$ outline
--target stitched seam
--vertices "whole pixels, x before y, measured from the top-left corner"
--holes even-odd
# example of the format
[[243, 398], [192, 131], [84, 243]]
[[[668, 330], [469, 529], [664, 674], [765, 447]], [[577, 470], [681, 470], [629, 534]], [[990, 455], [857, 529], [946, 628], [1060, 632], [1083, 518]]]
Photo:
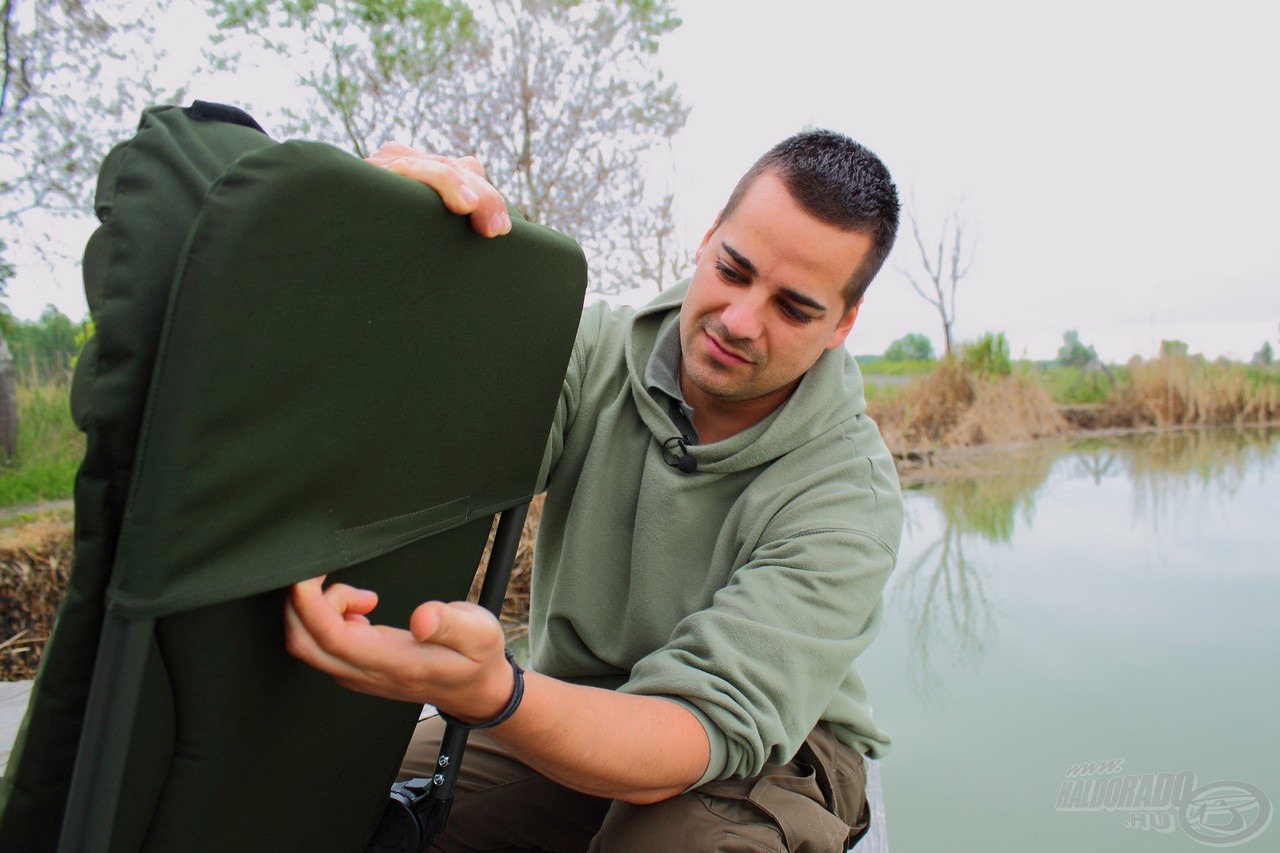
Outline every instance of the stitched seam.
[[[350, 528], [336, 530], [334, 536], [339, 551], [344, 561], [349, 562], [366, 553], [378, 554], [390, 546], [399, 547], [433, 534], [460, 520], [465, 522], [470, 516], [468, 508], [471, 496], [466, 496], [425, 509]], [[461, 511], [451, 516], [447, 515], [430, 524], [379, 538], [372, 542], [361, 543], [349, 549], [346, 541], [351, 534], [370, 528], [437, 511], [454, 504], [461, 504]]]
[[371, 527], [378, 526], [429, 513], [450, 505], [469, 501], [470, 496], [464, 496], [443, 502], [424, 509], [410, 512], [384, 519], [377, 520], [360, 525], [338, 529], [337, 534], [343, 534], [354, 533]]
[[[775, 829], [782, 836], [782, 829], [776, 826], [777, 821], [770, 813], [757, 803], [747, 797], [734, 797], [695, 793], [701, 806], [719, 821], [728, 822], [738, 826], [755, 826], [763, 824]], [[717, 799], [731, 801], [745, 804], [764, 817], [752, 822], [737, 819], [721, 813], [712, 808], [708, 801], [713, 801]]]
[[727, 837], [736, 839], [753, 847], [773, 853], [778, 853], [784, 848], [778, 847], [773, 847], [767, 846], [760, 842], [733, 832], [726, 832]]
[[896, 557], [896, 550], [888, 545], [881, 537], [869, 531], [850, 528], [829, 527], [805, 530], [786, 537], [793, 539], [811, 535], [816, 535], [832, 533], [844, 533], [869, 539], [879, 545], [891, 555]]

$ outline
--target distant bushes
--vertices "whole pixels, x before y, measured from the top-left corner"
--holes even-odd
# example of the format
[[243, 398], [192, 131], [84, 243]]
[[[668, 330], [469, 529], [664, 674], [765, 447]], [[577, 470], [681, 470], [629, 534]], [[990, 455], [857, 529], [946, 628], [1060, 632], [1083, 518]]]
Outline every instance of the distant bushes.
[[1146, 361], [1136, 359], [1123, 368], [1039, 366], [1011, 361], [1002, 335], [988, 335], [962, 348], [959, 359], [942, 359], [930, 373], [894, 389], [879, 388], [869, 399], [869, 413], [877, 422], [893, 450], [1018, 442], [1062, 433], [1077, 428], [1133, 428], [1183, 426], [1227, 426], [1280, 421], [1280, 369], [1271, 366], [1209, 361], [1169, 347], [1158, 358]]
[[30, 386], [51, 380], [61, 381], [66, 378], [75, 359], [85, 340], [87, 321], [73, 321], [50, 304], [37, 320], [19, 320], [7, 315], [0, 315], [0, 332], [8, 343], [20, 381]]
[[935, 360], [935, 355], [931, 340], [925, 335], [917, 333], [910, 333], [890, 343], [883, 356], [884, 361], [893, 362], [914, 361], [918, 362]]
[[1010, 358], [1008, 343], [1005, 334], [1001, 333], [986, 333], [977, 340], [962, 346], [960, 358], [965, 369], [979, 378], [989, 378], [1003, 376], [1009, 376], [1012, 372], [1012, 362]]

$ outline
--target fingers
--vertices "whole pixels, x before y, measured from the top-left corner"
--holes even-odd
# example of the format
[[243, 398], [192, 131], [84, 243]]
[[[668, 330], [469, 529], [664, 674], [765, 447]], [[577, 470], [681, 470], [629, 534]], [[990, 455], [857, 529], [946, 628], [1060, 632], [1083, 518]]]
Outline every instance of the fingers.
[[294, 584], [286, 603], [285, 614], [286, 648], [292, 655], [317, 668], [334, 675], [357, 670], [351, 657], [352, 651], [369, 642], [368, 632], [373, 631], [367, 616], [377, 605], [377, 593], [337, 583], [323, 589], [324, 576]]
[[285, 607], [285, 638], [287, 651], [295, 657], [323, 671], [333, 674], [333, 660], [320, 647], [317, 636], [331, 633], [334, 620], [341, 624], [342, 620], [341, 614], [333, 609], [325, 598], [322, 588], [324, 578], [320, 577], [298, 583], [291, 588]]
[[439, 194], [447, 209], [454, 213], [469, 216], [473, 228], [482, 235], [491, 237], [509, 233], [511, 222], [501, 195], [486, 179], [484, 169], [477, 159], [469, 156], [454, 160], [436, 155], [428, 154], [398, 143], [386, 143], [366, 161], [429, 186]]
[[478, 605], [465, 602], [448, 603], [433, 601], [419, 606], [410, 617], [409, 628], [417, 642], [444, 647], [474, 661], [485, 660], [501, 653], [505, 640], [500, 623], [489, 611]]
[[400, 701], [429, 702], [481, 720], [496, 713], [510, 697], [512, 676], [503, 659], [504, 638], [500, 624], [488, 611], [474, 604], [430, 602], [418, 607], [410, 618], [410, 631], [383, 625], [372, 625], [367, 618], [378, 602], [376, 593], [336, 582], [326, 588], [322, 576], [293, 585], [285, 605], [286, 649], [295, 657], [330, 676], [349, 689]]
[[441, 160], [446, 159], [439, 155], [431, 154], [394, 141], [385, 143], [375, 152], [365, 160], [376, 165], [383, 165], [391, 160], [404, 157], [424, 157]]
[[353, 621], [363, 620], [368, 625], [368, 620], [363, 618], [377, 606], [377, 594], [369, 590], [358, 589], [344, 584], [333, 584], [324, 590], [323, 596], [337, 612], [343, 616], [344, 620]]
[[475, 604], [463, 602], [427, 602], [416, 609], [410, 618], [410, 631], [434, 669], [437, 684], [455, 689], [440, 692], [434, 704], [447, 713], [474, 722], [494, 718], [506, 705], [514, 691], [514, 676], [503, 655], [505, 640], [500, 623], [488, 610]]
[[467, 155], [452, 162], [458, 167], [466, 169], [482, 179], [486, 179], [486, 174], [483, 166], [477, 158], [471, 155]]

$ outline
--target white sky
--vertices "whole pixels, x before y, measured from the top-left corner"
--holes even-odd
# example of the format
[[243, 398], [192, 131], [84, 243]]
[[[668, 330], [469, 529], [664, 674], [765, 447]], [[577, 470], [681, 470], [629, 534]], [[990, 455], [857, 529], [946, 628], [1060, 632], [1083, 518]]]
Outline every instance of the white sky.
[[[1186, 339], [1193, 352], [1247, 359], [1268, 340], [1280, 346], [1280, 117], [1275, 106], [1280, 97], [1280, 6], [1262, 2], [1185, 3], [1181, 2], [894, 2], [675, 0], [685, 24], [664, 43], [661, 62], [693, 111], [674, 147], [674, 176], [686, 239], [694, 246], [741, 172], [773, 142], [809, 124], [842, 130], [875, 150], [892, 170], [905, 200], [914, 194], [927, 233], [959, 199], [980, 232], [973, 270], [960, 286], [957, 338], [968, 339], [990, 330], [1006, 332], [1014, 355], [1052, 359], [1066, 329], [1074, 328], [1109, 361], [1156, 353], [1161, 338]], [[936, 311], [913, 292], [898, 267], [918, 262], [907, 231], [873, 286], [848, 346], [855, 352], [877, 353], [906, 332], [923, 332], [942, 343]], [[21, 316], [34, 316], [49, 301], [76, 318], [86, 310], [73, 275], [53, 280], [24, 265], [10, 288], [10, 306]], [[267, 88], [287, 89], [287, 70], [273, 68], [189, 89], [193, 97], [261, 105]]]

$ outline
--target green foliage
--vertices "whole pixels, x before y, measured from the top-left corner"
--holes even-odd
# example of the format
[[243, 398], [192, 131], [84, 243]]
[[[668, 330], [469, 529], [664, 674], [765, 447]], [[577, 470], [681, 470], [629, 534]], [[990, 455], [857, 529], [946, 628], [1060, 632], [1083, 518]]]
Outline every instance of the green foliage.
[[13, 323], [13, 317], [7, 305], [7, 285], [14, 275], [14, 269], [4, 256], [6, 245], [5, 241], [0, 237], [0, 337], [7, 338]]
[[1274, 353], [1272, 348], [1270, 342], [1265, 342], [1259, 350], [1252, 358], [1250, 363], [1257, 366], [1267, 366], [1274, 363]]
[[80, 331], [75, 335], [74, 346], [75, 354], [70, 358], [69, 366], [74, 369], [87, 342], [95, 334], [96, 328], [94, 322], [91, 317], [85, 319], [81, 325]]
[[[1061, 404], [1081, 405], [1102, 403], [1109, 397], [1114, 386], [1111, 381], [1103, 371], [1053, 365], [1038, 372], [1040, 377], [1054, 402]], [[1114, 368], [1110, 369], [1117, 381], [1123, 381], [1124, 368]]]
[[1180, 340], [1172, 339], [1162, 339], [1160, 347], [1160, 357], [1185, 358], [1189, 356], [1189, 347], [1187, 343]]
[[872, 361], [864, 361], [861, 357], [857, 360], [864, 375], [873, 376], [909, 377], [929, 374], [938, 363], [934, 360], [914, 360], [892, 361], [883, 358]]
[[84, 454], [84, 436], [75, 427], [71, 419], [66, 383], [46, 383], [31, 388], [19, 387], [17, 394], [19, 413], [19, 434], [17, 455], [10, 465], [0, 467], [0, 507], [62, 499], [71, 496], [75, 473]]
[[918, 333], [908, 333], [908, 334], [892, 342], [886, 350], [883, 357], [887, 361], [895, 362], [904, 361], [926, 361], [934, 359], [934, 352], [931, 340], [925, 335]]
[[885, 401], [891, 398], [897, 394], [901, 387], [898, 383], [882, 382], [877, 382], [872, 380], [868, 380], [864, 382], [864, 398], [868, 403]]
[[1012, 372], [1012, 366], [1007, 339], [1003, 332], [997, 333], [988, 332], [973, 342], [965, 344], [961, 347], [961, 362], [967, 370], [978, 377], [987, 378], [995, 376], [1007, 376]]
[[1248, 381], [1248, 387], [1253, 395], [1257, 396], [1268, 393], [1275, 397], [1280, 398], [1280, 371], [1274, 363], [1270, 364], [1251, 364], [1243, 367], [1244, 373]]
[[1058, 351], [1057, 360], [1060, 365], [1067, 367], [1084, 367], [1097, 361], [1098, 357], [1094, 347], [1082, 345], [1077, 330], [1070, 330], [1064, 333], [1064, 344]]
[[14, 275], [14, 268], [4, 257], [4, 253], [7, 247], [5, 240], [0, 237], [0, 300], [3, 300], [7, 294], [7, 285]]
[[19, 376], [27, 377], [36, 382], [65, 378], [85, 338], [84, 323], [76, 323], [50, 304], [35, 322], [14, 320], [5, 334]]

